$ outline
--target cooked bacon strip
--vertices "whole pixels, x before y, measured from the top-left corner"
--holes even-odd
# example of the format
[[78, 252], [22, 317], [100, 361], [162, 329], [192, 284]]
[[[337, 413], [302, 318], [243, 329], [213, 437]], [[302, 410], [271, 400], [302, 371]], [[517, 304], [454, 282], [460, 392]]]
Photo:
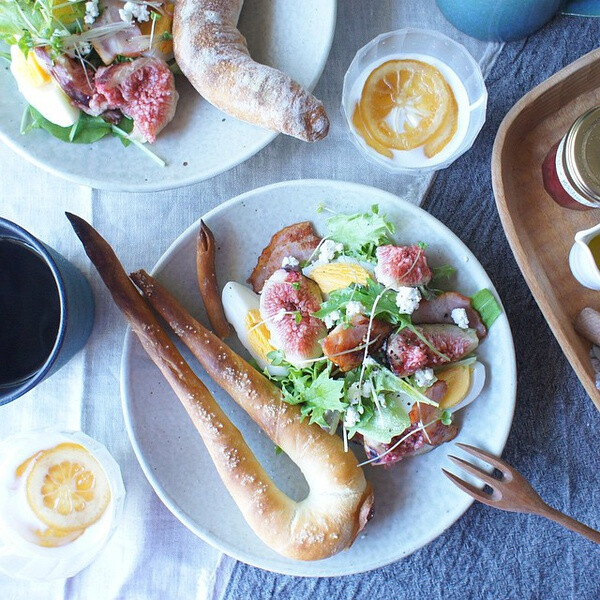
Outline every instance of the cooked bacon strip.
[[38, 60], [54, 79], [70, 99], [72, 104], [92, 116], [97, 116], [103, 113], [107, 107], [99, 102], [94, 108], [90, 108], [90, 103], [96, 92], [94, 81], [95, 73], [85, 69], [80, 61], [63, 54], [52, 59], [46, 47], [35, 47], [34, 51]]
[[216, 252], [214, 234], [202, 220], [197, 239], [197, 250], [196, 254], [197, 274], [199, 288], [209, 321], [214, 332], [219, 338], [224, 339], [230, 335], [230, 326], [226, 319], [217, 280], [215, 259]]
[[[364, 347], [353, 352], [346, 351], [363, 346], [367, 341], [369, 318], [363, 315], [358, 315], [352, 318], [350, 328], [340, 324], [332, 330], [322, 342], [323, 351], [326, 357], [339, 367], [341, 371], [347, 372], [361, 365], [364, 357]], [[393, 325], [378, 319], [373, 319], [369, 340], [369, 353], [373, 353], [381, 347], [393, 329]]]
[[481, 339], [486, 336], [487, 330], [478, 312], [472, 308], [471, 299], [455, 291], [443, 293], [431, 300], [422, 300], [417, 310], [411, 316], [413, 324], [454, 323], [451, 314], [453, 309], [461, 308], [465, 309], [469, 322], [469, 327], [476, 330], [478, 338]]
[[299, 261], [307, 260], [312, 254], [321, 240], [314, 232], [312, 225], [308, 220], [288, 226], [274, 234], [268, 246], [262, 251], [257, 264], [248, 280], [256, 293], [260, 293], [266, 280], [281, 267], [283, 259], [288, 256], [293, 256]]

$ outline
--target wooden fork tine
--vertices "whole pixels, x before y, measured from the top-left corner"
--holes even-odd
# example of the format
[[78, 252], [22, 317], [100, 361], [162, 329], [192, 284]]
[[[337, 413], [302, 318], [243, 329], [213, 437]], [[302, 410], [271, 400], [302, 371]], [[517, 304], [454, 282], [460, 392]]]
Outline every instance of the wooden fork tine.
[[460, 458], [450, 455], [447, 457], [453, 462], [469, 473], [473, 475], [481, 480], [486, 484], [495, 489], [494, 484], [498, 484], [498, 480], [483, 470]]
[[458, 487], [463, 491], [479, 501], [486, 504], [490, 505], [494, 504], [491, 501], [490, 497], [481, 490], [474, 486], [464, 481], [454, 474], [442, 468], [442, 470], [447, 477]]
[[505, 475], [510, 472], [508, 466], [501, 460], [497, 457], [483, 450], [457, 441], [456, 446], [460, 448], [464, 451], [490, 464], [499, 470]]

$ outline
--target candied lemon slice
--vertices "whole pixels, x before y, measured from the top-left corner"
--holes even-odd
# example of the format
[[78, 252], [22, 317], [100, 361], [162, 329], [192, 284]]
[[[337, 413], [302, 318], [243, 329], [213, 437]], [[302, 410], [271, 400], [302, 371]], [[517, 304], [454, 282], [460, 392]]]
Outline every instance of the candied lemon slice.
[[410, 150], [422, 146], [436, 134], [446, 119], [446, 113], [451, 109], [453, 92], [441, 72], [434, 66], [424, 62], [415, 60], [390, 60], [377, 67], [366, 80], [360, 102], [360, 115], [365, 126], [375, 141], [383, 147], [401, 150]]
[[445, 381], [447, 385], [447, 390], [438, 407], [443, 410], [453, 407], [463, 400], [467, 394], [469, 390], [471, 382], [471, 367], [463, 365], [458, 365], [441, 371], [436, 373], [436, 377], [440, 380]]
[[354, 126], [361, 135], [367, 144], [368, 145], [379, 153], [393, 160], [393, 154], [391, 150], [377, 141], [371, 134], [365, 125], [360, 110], [360, 103], [357, 103], [352, 117], [352, 122]]
[[244, 323], [248, 334], [248, 340], [253, 350], [261, 357], [266, 360], [267, 354], [275, 349], [270, 340], [270, 332], [261, 318], [259, 310], [253, 309], [247, 312]]
[[72, 443], [62, 443], [37, 455], [27, 479], [26, 487], [27, 499], [31, 508], [38, 518], [50, 528], [70, 532], [87, 528], [101, 517], [109, 503], [111, 495], [108, 480], [100, 464], [92, 454], [81, 445]]
[[38, 530], [35, 533], [37, 544], [43, 547], [48, 547], [52, 548], [66, 545], [74, 541], [81, 536], [84, 531], [84, 529], [69, 531], [49, 528], [44, 531]]
[[354, 283], [365, 285], [370, 277], [369, 272], [359, 264], [338, 262], [339, 263], [329, 263], [315, 267], [308, 276], [315, 281], [323, 293], [328, 294], [333, 291], [345, 288]]

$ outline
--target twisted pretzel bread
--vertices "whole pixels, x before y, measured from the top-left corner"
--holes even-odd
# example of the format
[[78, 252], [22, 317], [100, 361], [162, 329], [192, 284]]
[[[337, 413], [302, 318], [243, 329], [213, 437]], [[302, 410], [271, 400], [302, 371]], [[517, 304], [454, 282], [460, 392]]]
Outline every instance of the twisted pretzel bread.
[[67, 214], [88, 255], [149, 356], [159, 368], [181, 401], [201, 436], [223, 482], [249, 524], [260, 539], [280, 554], [300, 560], [315, 560], [328, 557], [350, 546], [370, 516], [374, 496], [353, 454], [344, 452], [340, 438], [329, 435], [318, 427], [301, 422], [299, 408], [283, 403], [279, 390], [186, 312], [167, 291], [142, 270], [132, 276], [156, 309], [166, 319], [199, 359], [211, 377], [240, 404], [274, 442], [280, 446], [301, 469], [310, 488], [308, 496], [300, 502], [293, 501], [279, 490], [255, 458], [239, 432], [227, 417], [175, 347], [147, 303], [134, 287], [108, 243], [88, 224], [77, 216]]
[[329, 121], [322, 103], [287, 75], [273, 68], [255, 62], [250, 56], [245, 38], [236, 27], [244, 0], [176, 0], [173, 25], [174, 52], [179, 67], [199, 93], [217, 108], [242, 120], [308, 141], [316, 141], [325, 137], [329, 129]]

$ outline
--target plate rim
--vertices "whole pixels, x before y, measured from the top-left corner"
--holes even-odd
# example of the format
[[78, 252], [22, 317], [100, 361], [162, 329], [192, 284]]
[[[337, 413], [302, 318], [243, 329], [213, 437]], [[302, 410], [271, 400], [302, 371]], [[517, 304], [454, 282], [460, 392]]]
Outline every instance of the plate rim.
[[[130, 373], [125, 367], [131, 345], [135, 339], [129, 326], [125, 333], [120, 365], [120, 382], [121, 404], [126, 430], [137, 460], [148, 482], [163, 504], [182, 524], [203, 541], [234, 559], [254, 567], [284, 575], [306, 577], [339, 577], [367, 572], [400, 561], [433, 541], [458, 521], [473, 503], [474, 499], [466, 495], [455, 516], [448, 522], [433, 530], [424, 543], [415, 546], [384, 562], [373, 560], [343, 571], [338, 570], [322, 570], [318, 574], [303, 572], [301, 567], [311, 563], [303, 561], [290, 561], [290, 568], [277, 566], [272, 569], [246, 555], [230, 548], [215, 536], [199, 528], [163, 487], [154, 474], [151, 466], [146, 460], [136, 438], [128, 405], [127, 387], [131, 380]], [[252, 189], [227, 200], [210, 210], [187, 227], [168, 247], [150, 271], [153, 275], [169, 261], [172, 253], [191, 233], [195, 233], [202, 219], [209, 220], [213, 216], [255, 195], [282, 188], [298, 186], [329, 186], [359, 191], [365, 194], [374, 193], [386, 196], [404, 208], [426, 215], [426, 219], [432, 219], [441, 225], [466, 254], [485, 274], [490, 283], [491, 289], [502, 308], [502, 314], [499, 318], [504, 320], [510, 340], [510, 387], [506, 391], [506, 396], [510, 401], [510, 413], [506, 428], [501, 433], [500, 454], [504, 450], [513, 422], [516, 403], [517, 373], [514, 341], [504, 305], [494, 285], [486, 271], [464, 242], [442, 222], [419, 206], [401, 198], [394, 194], [376, 187], [358, 183], [339, 180], [319, 179], [298, 179], [278, 182]], [[323, 563], [316, 560], [315, 564]]]
[[[176, 189], [204, 182], [233, 169], [259, 153], [281, 133], [263, 128], [258, 128], [265, 136], [262, 142], [236, 159], [227, 163], [226, 166], [216, 166], [200, 178], [191, 175], [178, 181], [164, 184], [159, 181], [151, 183], [142, 182], [138, 183], [113, 183], [112, 180], [101, 179], [91, 176], [84, 176], [73, 173], [66, 173], [55, 167], [47, 164], [41, 159], [32, 154], [23, 146], [17, 143], [18, 138], [14, 139], [0, 128], [0, 140], [20, 157], [49, 174], [77, 185], [89, 187], [93, 189], [115, 192], [144, 193], [159, 192]], [[306, 87], [310, 92], [314, 90], [321, 78], [330, 55], [335, 35], [338, 10], [338, 0], [319, 0], [320, 3], [328, 2], [331, 13], [330, 28], [327, 34], [327, 40], [313, 77]], [[84, 147], [88, 147], [93, 144], [80, 144]]]

